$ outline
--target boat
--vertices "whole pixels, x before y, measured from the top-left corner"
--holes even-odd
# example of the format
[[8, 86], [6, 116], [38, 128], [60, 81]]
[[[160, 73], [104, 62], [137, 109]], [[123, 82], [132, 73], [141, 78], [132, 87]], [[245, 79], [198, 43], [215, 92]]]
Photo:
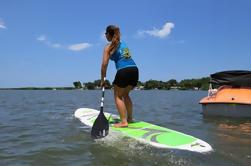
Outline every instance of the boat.
[[233, 70], [229, 71], [224, 71], [215, 73], [210, 75], [209, 88], [208, 92], [208, 96], [201, 99], [199, 103], [202, 105], [202, 111], [203, 115], [208, 116], [217, 116], [232, 117], [251, 118], [251, 71], [243, 70]]

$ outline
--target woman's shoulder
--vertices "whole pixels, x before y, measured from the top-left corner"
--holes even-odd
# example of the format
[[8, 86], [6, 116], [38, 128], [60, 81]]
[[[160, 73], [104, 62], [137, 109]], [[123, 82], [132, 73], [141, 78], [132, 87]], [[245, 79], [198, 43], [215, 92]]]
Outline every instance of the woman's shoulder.
[[105, 45], [104, 50], [108, 50], [110, 46], [110, 43], [109, 43]]
[[120, 47], [127, 47], [127, 46], [126, 42], [122, 41], [120, 41]]
[[112, 44], [109, 43], [108, 42], [105, 46], [105, 48], [107, 48]]

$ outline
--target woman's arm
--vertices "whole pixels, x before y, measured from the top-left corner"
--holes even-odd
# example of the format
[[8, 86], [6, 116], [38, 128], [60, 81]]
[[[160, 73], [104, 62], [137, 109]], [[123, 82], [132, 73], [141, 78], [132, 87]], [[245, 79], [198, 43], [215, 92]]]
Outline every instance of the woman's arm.
[[103, 86], [104, 82], [104, 77], [106, 77], [107, 65], [108, 67], [109, 59], [109, 50], [108, 52], [109, 48], [109, 45], [107, 45], [104, 49], [103, 54], [103, 58], [101, 68], [101, 86]]

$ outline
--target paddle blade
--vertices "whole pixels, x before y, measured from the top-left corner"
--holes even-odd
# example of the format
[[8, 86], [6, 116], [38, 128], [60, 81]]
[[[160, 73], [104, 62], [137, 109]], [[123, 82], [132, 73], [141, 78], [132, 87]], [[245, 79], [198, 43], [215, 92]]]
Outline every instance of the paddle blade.
[[108, 135], [109, 129], [109, 123], [105, 116], [103, 112], [100, 112], [100, 113], [94, 123], [91, 131], [91, 135], [93, 139], [99, 139], [104, 137]]

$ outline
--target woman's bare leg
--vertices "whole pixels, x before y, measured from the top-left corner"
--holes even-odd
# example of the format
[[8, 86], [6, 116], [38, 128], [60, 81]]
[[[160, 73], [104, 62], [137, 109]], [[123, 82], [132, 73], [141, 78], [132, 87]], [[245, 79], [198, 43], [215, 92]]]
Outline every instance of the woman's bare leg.
[[132, 86], [128, 86], [125, 91], [124, 100], [125, 105], [127, 112], [127, 122], [132, 122], [133, 120], [132, 113], [132, 109], [133, 105], [131, 99], [129, 95], [129, 93], [133, 88]]
[[119, 88], [119, 87], [115, 85], [114, 88], [114, 93], [115, 103], [118, 111], [120, 115], [121, 122], [113, 125], [115, 126], [113, 127], [127, 127], [128, 125], [127, 118], [126, 113], [127, 115], [127, 110], [125, 104], [123, 100], [123, 96], [125, 91], [125, 88]]

